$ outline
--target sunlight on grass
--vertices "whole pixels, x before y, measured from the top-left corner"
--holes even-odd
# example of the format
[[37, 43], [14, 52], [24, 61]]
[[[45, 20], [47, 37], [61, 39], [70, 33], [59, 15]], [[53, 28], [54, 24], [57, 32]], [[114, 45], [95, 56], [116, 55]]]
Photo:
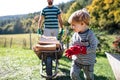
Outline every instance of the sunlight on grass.
[[[95, 69], [94, 67], [95, 72], [94, 72], [97, 80], [116, 80], [114, 78], [114, 75], [112, 71], [109, 63], [108, 62], [107, 58], [105, 57], [98, 57], [97, 59], [97, 63], [95, 65]], [[98, 78], [98, 76], [99, 76], [99, 77]], [[101, 76], [101, 79], [100, 78]]]

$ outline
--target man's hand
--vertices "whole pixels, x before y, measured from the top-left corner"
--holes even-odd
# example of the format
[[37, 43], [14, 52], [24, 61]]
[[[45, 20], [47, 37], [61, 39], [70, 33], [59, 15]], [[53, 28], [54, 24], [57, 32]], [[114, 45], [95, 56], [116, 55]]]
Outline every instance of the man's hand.
[[42, 34], [42, 30], [39, 28], [38, 27], [37, 34], [43, 35]]
[[57, 39], [60, 40], [62, 36], [64, 33], [64, 29], [61, 29], [58, 35]]
[[64, 29], [62, 28], [59, 33], [61, 36], [64, 34]]

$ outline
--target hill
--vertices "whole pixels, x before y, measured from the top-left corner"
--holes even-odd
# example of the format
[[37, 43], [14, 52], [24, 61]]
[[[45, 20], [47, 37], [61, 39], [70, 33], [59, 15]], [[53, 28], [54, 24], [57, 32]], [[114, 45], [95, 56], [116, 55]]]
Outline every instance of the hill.
[[11, 19], [9, 20], [20, 18], [26, 18], [28, 14], [24, 14], [20, 15], [12, 15], [4, 16], [0, 16], [0, 21], [3, 20], [1, 21], [7, 20]]
[[[30, 27], [32, 26], [32, 22], [35, 16], [38, 15], [39, 15], [40, 12], [36, 12], [32, 13], [19, 15], [14, 15], [4, 16], [0, 17], [0, 34], [10, 34], [21, 33], [25, 33], [29, 32]], [[18, 30], [20, 31], [22, 32], [18, 32]]]

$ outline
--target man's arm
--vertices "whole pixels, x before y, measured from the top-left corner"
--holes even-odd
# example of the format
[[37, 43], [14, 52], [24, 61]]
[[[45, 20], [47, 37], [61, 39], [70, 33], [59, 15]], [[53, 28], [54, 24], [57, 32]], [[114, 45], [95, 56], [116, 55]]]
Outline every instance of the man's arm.
[[59, 22], [61, 30], [62, 28], [63, 30], [63, 24], [61, 16], [61, 14], [59, 14], [58, 17]]
[[42, 27], [42, 25], [44, 18], [43, 14], [42, 16], [41, 14], [38, 22], [38, 29], [41, 29]]

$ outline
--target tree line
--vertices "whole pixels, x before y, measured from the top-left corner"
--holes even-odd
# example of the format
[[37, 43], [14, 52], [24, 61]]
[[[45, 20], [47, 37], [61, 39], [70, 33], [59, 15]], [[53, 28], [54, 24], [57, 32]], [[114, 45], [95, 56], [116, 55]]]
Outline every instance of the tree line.
[[30, 32], [32, 24], [33, 25], [34, 25], [33, 21], [34, 17], [35, 16], [39, 14], [41, 12], [37, 12], [28, 14], [23, 15], [19, 15], [7, 16], [0, 17], [0, 34], [13, 34], [26, 33]]
[[[75, 11], [83, 8], [87, 8], [90, 14], [91, 18], [91, 22], [90, 27], [92, 28], [96, 28], [98, 30], [103, 30], [101, 31], [107, 30], [109, 34], [110, 32], [111, 34], [115, 33], [119, 33], [120, 27], [120, 0], [70, 0], [69, 2], [65, 3], [61, 3], [58, 5], [57, 6], [61, 9], [62, 13], [63, 22], [65, 26], [69, 26], [68, 22], [67, 21], [70, 15]], [[38, 12], [32, 13], [25, 15], [13, 16], [3, 17], [1, 18], [0, 16], [0, 34], [10, 34], [23, 33], [27, 33], [31, 31], [31, 32], [35, 33], [37, 29], [37, 25], [39, 17], [40, 11]]]

